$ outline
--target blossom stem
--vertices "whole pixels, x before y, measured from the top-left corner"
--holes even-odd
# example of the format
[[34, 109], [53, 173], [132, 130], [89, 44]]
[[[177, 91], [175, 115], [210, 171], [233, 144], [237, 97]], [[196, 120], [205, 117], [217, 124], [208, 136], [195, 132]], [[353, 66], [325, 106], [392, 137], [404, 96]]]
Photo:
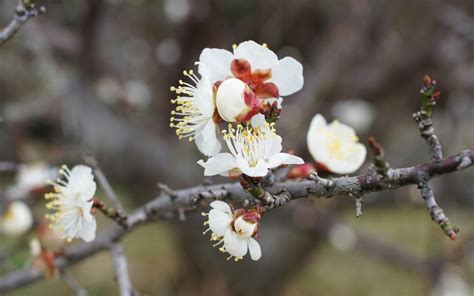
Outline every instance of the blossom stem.
[[111, 207], [107, 207], [104, 203], [95, 198], [93, 200], [93, 208], [95, 208], [102, 212], [105, 216], [113, 220], [123, 227], [125, 228], [129, 227], [127, 225], [127, 217], [128, 216], [123, 213], [118, 211]]

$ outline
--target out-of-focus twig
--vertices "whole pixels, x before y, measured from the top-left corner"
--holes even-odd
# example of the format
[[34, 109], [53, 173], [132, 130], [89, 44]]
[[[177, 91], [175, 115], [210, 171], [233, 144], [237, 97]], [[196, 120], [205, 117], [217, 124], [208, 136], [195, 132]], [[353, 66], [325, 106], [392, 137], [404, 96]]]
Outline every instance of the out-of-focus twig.
[[12, 20], [4, 29], [0, 31], [0, 46], [6, 42], [10, 39], [19, 31], [21, 27], [31, 19], [45, 12], [45, 8], [41, 6], [39, 8], [35, 6], [35, 4], [30, 1], [19, 1], [16, 7], [14, 16]]
[[128, 272], [128, 268], [127, 263], [122, 246], [118, 243], [114, 243], [111, 248], [111, 254], [115, 269], [115, 274], [121, 296], [131, 296], [136, 295], [135, 291], [132, 285]]
[[0, 172], [14, 172], [18, 170], [19, 166], [19, 165], [13, 162], [5, 161], [0, 161]]
[[84, 158], [85, 163], [91, 166], [98, 181], [104, 190], [107, 196], [116, 210], [121, 213], [125, 213], [124, 208], [121, 202], [118, 197], [115, 193], [113, 189], [105, 175], [100, 168], [96, 159], [89, 152]]
[[61, 272], [61, 277], [66, 284], [70, 287], [73, 292], [75, 296], [87, 296], [88, 294], [86, 290], [82, 287], [70, 273], [65, 270], [64, 270], [62, 271]]

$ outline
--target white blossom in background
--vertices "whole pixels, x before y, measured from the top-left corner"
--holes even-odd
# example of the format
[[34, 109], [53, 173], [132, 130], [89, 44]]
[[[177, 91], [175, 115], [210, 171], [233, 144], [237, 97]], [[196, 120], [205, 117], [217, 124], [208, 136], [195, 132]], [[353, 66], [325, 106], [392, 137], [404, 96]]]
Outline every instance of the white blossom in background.
[[54, 187], [54, 193], [49, 193], [45, 194], [45, 199], [50, 200], [47, 204], [46, 207], [54, 212], [46, 215], [46, 218], [51, 221], [51, 227], [64, 239], [70, 241], [74, 238], [80, 238], [87, 242], [94, 240], [97, 226], [95, 217], [91, 213], [93, 203], [92, 199], [96, 191], [96, 184], [92, 173], [92, 169], [83, 165], [78, 165], [69, 170], [66, 166], [62, 166], [59, 173], [64, 179], [57, 179], [56, 182], [50, 182]]
[[[233, 53], [224, 49], [207, 48], [202, 51], [199, 60], [199, 73], [207, 77], [212, 85], [218, 86], [222, 84], [227, 87], [217, 92], [216, 99], [219, 114], [224, 115], [229, 122], [241, 122], [250, 119], [252, 114], [244, 116], [248, 111], [250, 105], [254, 113], [257, 107], [257, 99], [270, 102], [277, 100], [281, 103], [281, 97], [290, 95], [300, 90], [304, 82], [302, 65], [292, 57], [285, 57], [279, 60], [276, 54], [265, 45], [261, 45], [253, 41], [245, 41], [234, 47]], [[241, 83], [234, 82], [223, 84], [229, 79], [238, 79]], [[229, 116], [229, 114], [240, 114], [240, 116]], [[234, 110], [240, 105], [241, 110]], [[233, 108], [229, 112], [228, 108]]]
[[336, 120], [328, 124], [322, 115], [316, 114], [312, 120], [307, 135], [307, 144], [310, 153], [317, 162], [323, 165], [333, 173], [342, 174], [352, 173], [359, 169], [364, 162], [366, 157], [366, 147], [358, 142], [358, 138], [355, 133], [354, 129]]
[[449, 265], [445, 267], [440, 277], [439, 277], [430, 294], [432, 296], [468, 296], [473, 295], [474, 291], [474, 287], [471, 287], [466, 280], [460, 273], [460, 272], [456, 266]]
[[41, 245], [40, 241], [36, 238], [34, 238], [30, 240], [29, 244], [30, 250], [30, 254], [34, 257], [36, 257], [40, 255], [41, 253]]
[[369, 128], [373, 121], [375, 116], [375, 111], [371, 104], [365, 101], [358, 99], [351, 99], [353, 100], [338, 101], [332, 108], [332, 113], [334, 117], [338, 119], [352, 127], [359, 132], [365, 132]]
[[4, 235], [11, 236], [19, 236], [26, 233], [33, 225], [33, 216], [30, 209], [24, 202], [19, 201], [15, 201], [10, 203], [6, 210], [0, 218], [0, 230]]
[[241, 209], [233, 211], [227, 203], [220, 201], [215, 201], [210, 204], [212, 208], [209, 213], [203, 213], [204, 216], [208, 216], [208, 220], [204, 224], [210, 226], [204, 233], [211, 231], [211, 241], [218, 241], [214, 246], [222, 246], [218, 249], [222, 252], [229, 254], [228, 260], [234, 257], [235, 261], [241, 260], [249, 251], [252, 260], [259, 260], [261, 256], [261, 248], [257, 241], [253, 238], [257, 233], [259, 221], [261, 217], [260, 213], [252, 210], [248, 211]]
[[198, 78], [192, 71], [184, 71], [184, 75], [190, 79], [191, 83], [185, 82], [180, 79], [178, 87], [171, 87], [171, 90], [175, 92], [178, 96], [171, 102], [177, 105], [176, 109], [171, 112], [170, 126], [176, 129], [176, 134], [181, 139], [188, 138], [190, 142], [194, 140], [200, 152], [207, 156], [214, 155], [220, 151], [221, 145], [217, 137], [217, 124], [214, 117], [215, 108], [213, 88], [206, 77]]
[[138, 80], [129, 80], [124, 85], [124, 90], [126, 95], [124, 97], [125, 102], [137, 109], [144, 109], [150, 105], [151, 99], [151, 94], [150, 90], [146, 84], [142, 81]]
[[55, 168], [52, 168], [42, 163], [38, 163], [34, 164], [26, 165], [21, 165], [17, 174], [16, 179], [15, 185], [8, 188], [6, 193], [9, 198], [17, 199], [18, 198], [23, 198], [38, 190], [45, 188], [45, 181], [49, 179], [53, 179], [57, 176], [57, 172]]
[[332, 246], [339, 250], [343, 251], [347, 251], [352, 250], [355, 246], [357, 240], [355, 234], [353, 230], [347, 226], [342, 224], [335, 224], [330, 227], [328, 237], [330, 242]]
[[282, 138], [269, 129], [239, 125], [235, 129], [229, 124], [228, 130], [223, 130], [224, 138], [230, 153], [220, 153], [213, 156], [205, 162], [201, 160], [197, 163], [205, 168], [204, 175], [207, 176], [219, 175], [226, 176], [236, 176], [243, 174], [252, 177], [262, 177], [267, 175], [270, 169], [276, 168], [284, 164], [303, 164], [304, 162], [301, 158], [287, 153], [281, 153], [282, 147]]

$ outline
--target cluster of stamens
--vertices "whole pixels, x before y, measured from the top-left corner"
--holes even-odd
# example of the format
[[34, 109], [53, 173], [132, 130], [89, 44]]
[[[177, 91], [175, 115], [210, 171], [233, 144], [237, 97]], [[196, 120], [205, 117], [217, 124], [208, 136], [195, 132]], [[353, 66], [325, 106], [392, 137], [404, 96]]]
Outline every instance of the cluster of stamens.
[[265, 158], [265, 150], [266, 140], [270, 133], [274, 134], [275, 130], [274, 127], [274, 123], [265, 122], [267, 129], [263, 129], [259, 127], [251, 127], [247, 125], [238, 124], [235, 128], [230, 124], [228, 125], [228, 129], [222, 131], [224, 140], [225, 140], [230, 151], [234, 156], [239, 155], [248, 161], [250, 166], [255, 166], [259, 160]]
[[197, 90], [199, 82], [199, 78], [194, 73], [193, 70], [183, 71], [183, 75], [190, 79], [194, 85], [179, 79], [179, 86], [173, 86], [169, 89], [178, 96], [170, 102], [177, 105], [175, 110], [171, 111], [170, 127], [176, 128], [176, 134], [180, 139], [187, 138], [191, 141], [196, 137], [199, 132], [199, 128], [203, 126], [206, 122], [203, 117], [203, 115], [199, 110], [197, 102], [198, 98], [194, 96]]
[[[60, 200], [64, 198], [63, 189], [68, 185], [68, 181], [71, 173], [69, 169], [66, 165], [62, 165], [59, 171], [60, 177], [54, 182], [50, 180], [47, 181], [48, 184], [53, 186], [54, 192], [44, 194], [45, 200], [51, 200], [46, 204], [46, 208], [52, 212], [45, 215], [45, 218], [51, 222], [52, 222], [49, 227], [61, 233], [64, 229], [64, 226], [57, 223], [64, 213], [63, 204]], [[67, 238], [68, 242], [72, 240], [72, 238]], [[60, 178], [63, 176], [64, 180]]]

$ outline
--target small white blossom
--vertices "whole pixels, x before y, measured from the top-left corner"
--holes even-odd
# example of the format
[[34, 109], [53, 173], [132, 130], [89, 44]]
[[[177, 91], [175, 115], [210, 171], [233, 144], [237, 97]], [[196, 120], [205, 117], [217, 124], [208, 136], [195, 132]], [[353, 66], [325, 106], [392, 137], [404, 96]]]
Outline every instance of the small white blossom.
[[184, 75], [191, 79], [191, 83], [185, 82], [181, 80], [179, 82], [180, 86], [170, 88], [178, 95], [172, 102], [178, 105], [175, 110], [171, 112], [170, 126], [176, 129], [176, 134], [180, 139], [187, 138], [191, 141], [194, 140], [200, 152], [207, 156], [212, 156], [220, 151], [221, 145], [216, 135], [217, 127], [214, 117], [215, 108], [213, 87], [206, 77], [198, 78], [192, 71], [184, 71]]
[[353, 173], [362, 165], [366, 157], [366, 147], [358, 142], [358, 138], [352, 128], [336, 120], [328, 125], [322, 115], [317, 114], [312, 121], [307, 134], [307, 142], [309, 151], [315, 160], [329, 169], [331, 172], [341, 174]]
[[53, 210], [54, 212], [45, 216], [52, 222], [51, 226], [62, 238], [70, 241], [74, 238], [81, 238], [87, 242], [94, 240], [97, 226], [95, 217], [91, 213], [93, 203], [92, 199], [96, 191], [96, 184], [92, 173], [92, 169], [83, 165], [77, 165], [71, 171], [64, 165], [58, 173], [65, 179], [57, 179], [56, 182], [50, 182], [54, 187], [55, 193], [49, 193], [45, 194], [45, 199], [52, 200], [45, 206], [49, 209]]
[[233, 52], [222, 49], [212, 48], [207, 48], [202, 51], [199, 60], [199, 72], [207, 77], [212, 84], [223, 81], [229, 78], [236, 78], [242, 81], [260, 98], [265, 99], [291, 95], [301, 89], [304, 83], [303, 74], [303, 68], [301, 64], [293, 58], [289, 57], [285, 57], [279, 60], [276, 54], [265, 45], [261, 45], [253, 41], [246, 41], [234, 46]]
[[9, 204], [6, 210], [0, 218], [0, 229], [2, 233], [8, 236], [19, 236], [27, 232], [31, 227], [33, 223], [33, 217], [31, 211], [27, 205], [23, 202], [19, 201], [15, 201]]
[[241, 260], [249, 251], [251, 258], [255, 261], [260, 259], [261, 255], [261, 248], [257, 241], [253, 238], [257, 233], [259, 221], [261, 217], [260, 213], [252, 210], [248, 211], [241, 209], [233, 211], [227, 203], [220, 201], [213, 201], [210, 205], [213, 209], [208, 213], [203, 213], [203, 215], [208, 216], [208, 220], [204, 224], [210, 226], [204, 233], [211, 231], [211, 241], [218, 241], [214, 246], [221, 246], [219, 250], [230, 255], [227, 259], [234, 257], [235, 261]]
[[205, 168], [204, 175], [207, 176], [219, 175], [226, 176], [236, 176], [242, 173], [251, 177], [261, 177], [266, 176], [269, 170], [284, 164], [301, 164], [305, 162], [302, 159], [296, 156], [286, 153], [281, 153], [282, 147], [282, 138], [269, 129], [257, 126], [252, 127], [239, 125], [234, 129], [230, 124], [228, 130], [223, 130], [224, 138], [231, 153], [220, 153], [213, 156], [205, 162], [201, 160], [197, 163]]
[[42, 163], [35, 163], [37, 164], [25, 165], [21, 165], [19, 168], [18, 173], [16, 177], [16, 181], [15, 185], [8, 188], [7, 191], [7, 196], [14, 199], [26, 197], [33, 192], [43, 189], [45, 186], [45, 181], [49, 179], [54, 179], [57, 174], [56, 169], [49, 167]]

